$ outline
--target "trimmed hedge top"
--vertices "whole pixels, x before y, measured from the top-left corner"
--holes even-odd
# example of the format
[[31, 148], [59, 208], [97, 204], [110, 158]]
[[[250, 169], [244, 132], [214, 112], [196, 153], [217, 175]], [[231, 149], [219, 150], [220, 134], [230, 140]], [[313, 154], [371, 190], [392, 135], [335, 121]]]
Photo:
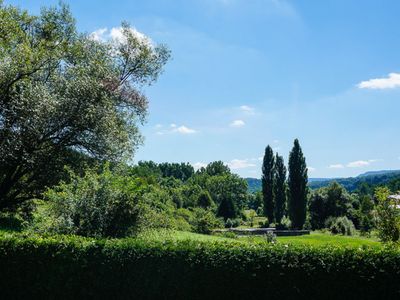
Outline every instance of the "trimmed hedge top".
[[2, 233], [0, 237], [0, 287], [4, 298], [27, 297], [76, 298], [80, 297], [101, 298], [203, 298], [289, 298], [303, 296], [317, 298], [387, 298], [400, 296], [400, 250], [393, 248], [361, 248], [290, 246], [281, 244], [249, 243], [238, 241], [210, 241], [176, 240], [169, 238], [165, 240], [155, 240], [140, 238], [133, 238], [109, 240], [85, 238], [73, 236], [43, 236]]

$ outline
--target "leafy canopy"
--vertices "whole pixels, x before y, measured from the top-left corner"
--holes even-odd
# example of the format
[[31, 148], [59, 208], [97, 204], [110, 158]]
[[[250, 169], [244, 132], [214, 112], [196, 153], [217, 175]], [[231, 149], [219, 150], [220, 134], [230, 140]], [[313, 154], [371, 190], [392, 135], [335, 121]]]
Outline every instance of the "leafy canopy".
[[137, 125], [145, 120], [148, 100], [140, 90], [143, 85], [150, 84], [156, 80], [170, 55], [169, 51], [164, 45], [156, 46], [136, 34], [126, 23], [122, 23], [122, 38], [118, 40], [100, 41], [94, 40], [87, 35], [78, 33], [75, 27], [75, 22], [67, 6], [63, 5], [51, 8], [44, 8], [39, 15], [32, 15], [13, 6], [7, 6], [0, 3], [0, 209], [11, 208], [26, 200], [39, 195], [45, 186], [56, 183], [63, 166], [72, 153], [79, 153], [92, 158], [119, 161], [128, 159], [142, 140]]

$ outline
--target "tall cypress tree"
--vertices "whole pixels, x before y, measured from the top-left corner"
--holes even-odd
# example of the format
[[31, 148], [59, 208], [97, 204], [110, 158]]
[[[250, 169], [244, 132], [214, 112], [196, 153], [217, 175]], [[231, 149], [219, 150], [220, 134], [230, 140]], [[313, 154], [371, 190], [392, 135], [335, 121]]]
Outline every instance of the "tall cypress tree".
[[262, 187], [264, 207], [264, 214], [268, 219], [269, 223], [273, 223], [275, 221], [274, 214], [274, 192], [273, 188], [274, 184], [274, 156], [272, 148], [268, 145], [265, 150], [265, 153], [263, 161], [262, 170]]
[[284, 214], [286, 206], [286, 199], [287, 201], [286, 192], [286, 175], [287, 171], [285, 166], [283, 157], [278, 155], [278, 152], [275, 159], [275, 174], [274, 184], [275, 206], [275, 215], [276, 223], [280, 224]]
[[306, 161], [299, 143], [298, 139], [295, 139], [293, 148], [289, 156], [289, 175], [288, 179], [289, 191], [289, 216], [292, 223], [292, 227], [296, 229], [302, 229], [306, 219], [307, 186], [308, 179], [307, 172]]

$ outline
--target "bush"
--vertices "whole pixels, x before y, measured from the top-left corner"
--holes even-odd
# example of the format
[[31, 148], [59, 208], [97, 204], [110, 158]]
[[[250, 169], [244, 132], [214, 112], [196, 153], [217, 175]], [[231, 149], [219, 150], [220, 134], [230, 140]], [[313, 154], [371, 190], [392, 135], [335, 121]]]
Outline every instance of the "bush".
[[270, 243], [276, 243], [277, 239], [276, 240], [276, 235], [272, 232], [266, 232], [268, 233], [264, 235], [267, 242]]
[[329, 230], [332, 234], [338, 234], [351, 236], [355, 234], [355, 229], [354, 225], [351, 220], [344, 216], [345, 217], [338, 217], [336, 218], [330, 217], [326, 220], [325, 225]]
[[285, 216], [284, 215], [279, 225], [278, 223], [276, 226], [277, 231], [278, 230], [289, 230], [291, 227], [291, 222], [289, 218]]
[[213, 212], [209, 210], [207, 210], [200, 208], [195, 208], [193, 212], [194, 213], [192, 223], [193, 231], [199, 233], [206, 234], [210, 234], [212, 231], [212, 229], [218, 228], [222, 227], [222, 224], [220, 220], [216, 218]]
[[67, 236], [24, 236], [20, 234], [0, 234], [0, 287], [2, 298], [7, 299], [51, 298], [68, 299], [76, 298], [125, 299], [261, 299], [268, 295], [268, 299], [398, 299], [400, 291], [400, 253], [397, 249], [318, 247], [260, 243], [256, 244], [248, 244], [238, 240], [233, 240], [213, 242], [182, 240], [167, 238], [157, 240], [131, 239], [108, 240]]
[[228, 218], [225, 222], [225, 228], [236, 228], [240, 226], [241, 224], [241, 220], [239, 219], [230, 219]]
[[393, 199], [389, 198], [390, 191], [387, 187], [382, 187], [376, 189], [375, 196], [378, 200], [378, 204], [376, 209], [377, 217], [377, 223], [378, 235], [380, 239], [384, 242], [395, 242], [399, 241], [400, 237], [400, 211], [397, 207], [398, 203]]
[[126, 235], [136, 225], [140, 211], [139, 198], [140, 191], [143, 187], [140, 180], [113, 174], [106, 165], [100, 174], [89, 170], [82, 178], [71, 173], [71, 179], [70, 183], [63, 183], [47, 191], [44, 195], [46, 200], [50, 201], [50, 212], [54, 217], [52, 228], [58, 232], [76, 234], [86, 236], [95, 236], [118, 237]]

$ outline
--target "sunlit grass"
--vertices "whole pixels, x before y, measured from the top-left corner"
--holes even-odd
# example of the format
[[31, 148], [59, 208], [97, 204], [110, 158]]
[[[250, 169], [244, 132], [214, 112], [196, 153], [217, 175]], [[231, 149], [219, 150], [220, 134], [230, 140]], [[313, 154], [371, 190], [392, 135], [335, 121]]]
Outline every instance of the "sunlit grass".
[[[379, 241], [373, 238], [370, 238], [358, 236], [349, 236], [333, 235], [329, 233], [313, 232], [309, 235], [297, 236], [277, 237], [277, 243], [295, 245], [302, 245], [321, 246], [328, 245], [332, 246], [355, 247], [381, 247], [382, 245]], [[175, 241], [189, 240], [203, 242], [215, 242], [222, 241], [234, 244], [251, 243], [258, 243], [256, 244], [267, 242], [264, 236], [247, 236], [235, 238], [235, 239], [222, 236], [208, 235], [194, 233], [181, 231], [161, 230], [150, 230], [152, 231], [147, 231], [139, 235], [137, 238], [149, 240], [177, 240]]]

